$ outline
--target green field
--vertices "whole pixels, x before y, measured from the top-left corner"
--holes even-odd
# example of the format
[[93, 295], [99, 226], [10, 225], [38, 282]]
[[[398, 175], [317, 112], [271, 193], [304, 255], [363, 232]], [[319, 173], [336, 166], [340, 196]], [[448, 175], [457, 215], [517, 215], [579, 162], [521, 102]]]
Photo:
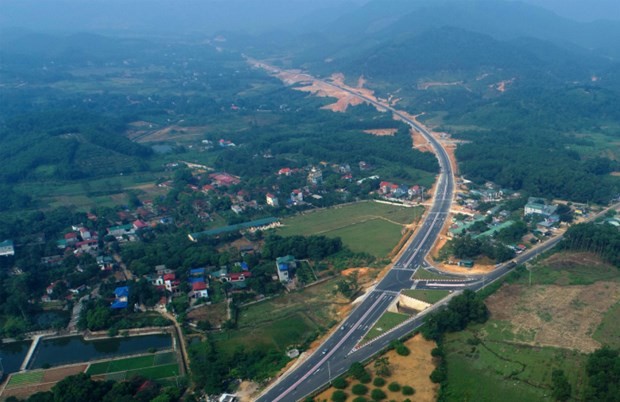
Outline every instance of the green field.
[[174, 352], [153, 354], [114, 360], [91, 364], [85, 373], [92, 375], [99, 375], [106, 374], [106, 379], [124, 378], [128, 378], [133, 375], [140, 375], [150, 379], [166, 378], [179, 374], [179, 368], [176, 362], [176, 356]]
[[618, 330], [620, 321], [620, 302], [618, 302], [608, 310], [604, 315], [602, 321], [593, 334], [593, 338], [602, 344], [610, 346], [612, 348], [620, 348], [620, 331]]
[[448, 365], [448, 386], [446, 391], [447, 401], [497, 401], [497, 396], [501, 394], [501, 401], [511, 402], [551, 400], [551, 374], [554, 369], [563, 369], [573, 388], [573, 396], [581, 396], [585, 387], [584, 380], [585, 376], [584, 367], [586, 356], [577, 352], [564, 349], [545, 347], [534, 347], [509, 343], [501, 340], [493, 340], [486, 338], [479, 343], [476, 337], [476, 329], [484, 331], [493, 324], [489, 322], [483, 328], [477, 327], [457, 333], [447, 334], [445, 342], [445, 349]]
[[385, 257], [398, 243], [402, 236], [403, 226], [419, 220], [423, 211], [422, 207], [411, 208], [368, 202], [361, 202], [353, 204], [321, 210], [288, 218], [283, 221], [284, 227], [278, 229], [277, 233], [282, 236], [301, 235], [325, 235], [331, 237], [340, 237], [345, 245], [355, 252], [366, 252], [377, 257]]
[[238, 346], [243, 345], [247, 349], [265, 347], [274, 347], [278, 350], [284, 351], [288, 345], [303, 343], [305, 340], [315, 337], [319, 332], [323, 332], [335, 324], [335, 310], [342, 302], [334, 292], [336, 279], [312, 286], [303, 290], [284, 294], [275, 298], [241, 308], [238, 315], [237, 329], [212, 335], [220, 348], [231, 354]]
[[11, 376], [10, 380], [7, 385], [7, 388], [11, 388], [20, 387], [29, 384], [36, 384], [42, 382], [44, 374], [44, 370], [38, 371], [33, 371], [21, 373], [15, 373]]
[[406, 320], [411, 317], [409, 315], [397, 313], [389, 312], [385, 312], [363, 338], [362, 341], [368, 341], [386, 332], [400, 324]]
[[446, 297], [451, 293], [445, 290], [426, 290], [412, 289], [402, 290], [403, 294], [411, 297], [428, 303], [433, 304]]

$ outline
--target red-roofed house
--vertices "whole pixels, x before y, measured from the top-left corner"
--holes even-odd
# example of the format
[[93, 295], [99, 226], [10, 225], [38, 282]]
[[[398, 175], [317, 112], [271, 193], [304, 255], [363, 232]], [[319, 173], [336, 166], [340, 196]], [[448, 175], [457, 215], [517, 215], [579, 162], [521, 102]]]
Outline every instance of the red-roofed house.
[[286, 167], [285, 168], [281, 168], [278, 172], [278, 175], [290, 176], [292, 172], [292, 170], [290, 168]]
[[211, 192], [209, 191], [214, 191], [214, 186], [207, 184], [202, 187], [202, 192], [205, 193], [205, 194]]
[[193, 284], [192, 282], [192, 287], [193, 297], [196, 298], [204, 298], [208, 297], [208, 292], [207, 287], [205, 282], [194, 282]]
[[77, 233], [73, 232], [71, 232], [66, 234], [65, 234], [64, 238], [67, 246], [71, 246], [77, 243], [78, 239]]
[[146, 223], [139, 219], [136, 219], [132, 224], [134, 230], [144, 229], [145, 228], [149, 226]]
[[228, 186], [235, 185], [240, 183], [240, 179], [227, 173], [214, 173], [209, 175], [209, 176], [213, 181], [215, 185], [220, 186]]

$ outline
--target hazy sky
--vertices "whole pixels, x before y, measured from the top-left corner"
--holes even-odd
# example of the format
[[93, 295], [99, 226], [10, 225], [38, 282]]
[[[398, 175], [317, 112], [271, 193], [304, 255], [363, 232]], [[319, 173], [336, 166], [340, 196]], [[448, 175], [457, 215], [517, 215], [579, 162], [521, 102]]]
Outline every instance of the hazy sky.
[[[23, 27], [34, 30], [52, 30], [61, 31], [74, 30], [106, 32], [209, 32], [225, 30], [253, 32], [275, 29], [305, 28], [309, 25], [328, 22], [335, 15], [349, 11], [370, 0], [0, 0], [0, 28]], [[522, 0], [551, 10], [565, 17], [582, 21], [601, 19], [612, 19], [620, 21], [620, 0]], [[442, 0], [373, 0], [392, 5], [399, 1], [436, 3]]]

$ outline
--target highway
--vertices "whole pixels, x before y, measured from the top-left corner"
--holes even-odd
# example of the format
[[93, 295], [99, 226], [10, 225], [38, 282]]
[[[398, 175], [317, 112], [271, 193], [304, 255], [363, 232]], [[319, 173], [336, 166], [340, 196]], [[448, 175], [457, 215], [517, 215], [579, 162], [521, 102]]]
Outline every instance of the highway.
[[453, 280], [412, 280], [415, 271], [426, 264], [425, 258], [438, 236], [448, 216], [454, 193], [454, 180], [453, 169], [446, 151], [436, 139], [423, 127], [388, 105], [382, 104], [348, 89], [325, 81], [321, 82], [352, 94], [377, 107], [390, 111], [419, 132], [427, 139], [434, 149], [441, 169], [437, 181], [433, 203], [429, 211], [425, 215], [423, 222], [391, 268], [375, 287], [340, 325], [332, 333], [316, 351], [265, 390], [257, 400], [260, 402], [297, 401], [316, 391], [347, 370], [353, 362], [366, 360], [386, 347], [391, 340], [401, 338], [422, 325], [426, 314], [441, 307], [449, 302], [450, 297], [443, 300], [401, 325], [384, 336], [358, 348], [360, 340], [398, 296], [401, 289], [441, 289], [457, 291], [467, 289], [477, 291], [497, 280], [515, 267], [551, 249], [561, 241], [562, 235], [554, 237], [537, 247], [518, 255], [511, 261], [500, 265], [493, 271], [483, 276]]
[[[399, 290], [412, 288], [414, 284], [412, 277], [418, 267], [424, 263], [424, 259], [436, 240], [448, 216], [454, 193], [454, 179], [453, 170], [447, 153], [441, 145], [426, 129], [391, 107], [374, 101], [344, 88], [338, 87], [376, 106], [390, 111], [412, 127], [422, 133], [435, 150], [440, 167], [440, 173], [438, 177], [432, 206], [426, 214], [422, 223], [398, 259], [387, 273], [375, 287], [313, 354], [266, 390], [257, 400], [261, 402], [296, 401], [315, 391], [346, 371], [353, 362], [364, 360], [378, 352], [391, 341], [409, 332], [396, 331], [385, 338], [354, 351], [355, 346], [385, 311], [398, 295]], [[406, 327], [414, 327], [421, 325], [422, 317], [411, 321]]]

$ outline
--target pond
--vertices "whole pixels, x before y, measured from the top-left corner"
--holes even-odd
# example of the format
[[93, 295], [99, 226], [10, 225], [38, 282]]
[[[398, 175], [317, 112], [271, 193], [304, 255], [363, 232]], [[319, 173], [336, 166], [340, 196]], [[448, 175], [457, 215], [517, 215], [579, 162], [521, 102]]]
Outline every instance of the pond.
[[86, 341], [81, 336], [74, 336], [42, 340], [37, 347], [27, 369], [43, 368], [50, 366], [56, 366], [74, 363], [78, 363], [126, 355], [145, 353], [154, 349], [158, 350], [171, 349], [173, 340], [169, 334], [150, 335], [93, 340]]
[[19, 342], [4, 343], [0, 343], [0, 357], [5, 376], [11, 373], [19, 371], [21, 365], [26, 355], [31, 344], [31, 341], [17, 341]]

